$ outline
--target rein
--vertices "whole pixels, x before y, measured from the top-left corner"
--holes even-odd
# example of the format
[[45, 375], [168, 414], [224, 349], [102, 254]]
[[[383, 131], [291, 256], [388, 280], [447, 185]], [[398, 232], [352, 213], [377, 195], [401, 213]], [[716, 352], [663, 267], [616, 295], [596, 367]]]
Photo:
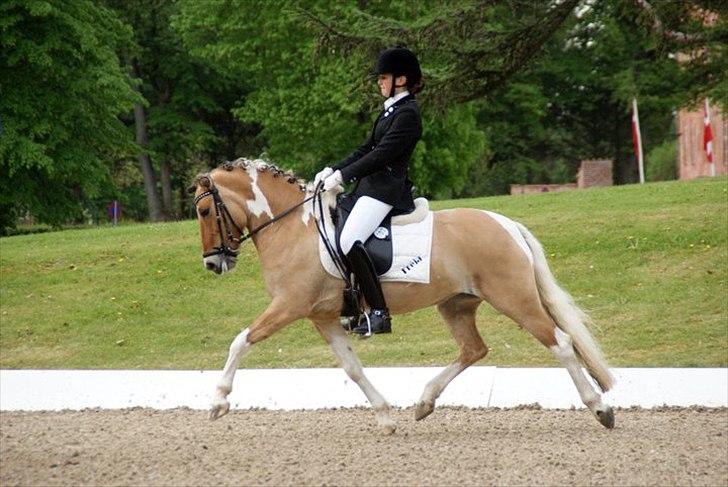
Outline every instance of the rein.
[[331, 242], [326, 229], [326, 226], [322, 199], [319, 191], [318, 197], [314, 204], [314, 213], [316, 210], [316, 205], [317, 203], [320, 217], [319, 219], [314, 218], [318, 232], [324, 244], [326, 250], [343, 280], [350, 286], [350, 281], [347, 277], [350, 273], [347, 269], [347, 265], [341, 258]]
[[[221, 238], [221, 244], [213, 250], [203, 254], [203, 258], [215, 255], [224, 255], [236, 257], [240, 247], [244, 241], [249, 239], [266, 227], [283, 218], [318, 195], [321, 191], [317, 187], [313, 194], [299, 203], [289, 208], [262, 224], [249, 231], [247, 235], [244, 235], [244, 231], [236, 224], [229, 211], [219, 194], [217, 187], [213, 186], [212, 188], [198, 195], [194, 200], [195, 207], [204, 197], [212, 196], [216, 209], [216, 219]], [[236, 242], [238, 245], [237, 249], [232, 249], [227, 242]], [[240, 237], [234, 237], [230, 225], [239, 233]], [[228, 239], [223, 239], [224, 233]]]

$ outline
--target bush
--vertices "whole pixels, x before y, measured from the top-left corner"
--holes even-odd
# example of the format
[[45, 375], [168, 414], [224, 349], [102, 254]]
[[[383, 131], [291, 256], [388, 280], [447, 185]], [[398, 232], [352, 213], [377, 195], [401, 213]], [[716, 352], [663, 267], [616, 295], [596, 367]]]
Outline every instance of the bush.
[[667, 140], [656, 146], [650, 150], [646, 157], [645, 177], [647, 181], [664, 181], [677, 179], [677, 157], [678, 153], [677, 140]]

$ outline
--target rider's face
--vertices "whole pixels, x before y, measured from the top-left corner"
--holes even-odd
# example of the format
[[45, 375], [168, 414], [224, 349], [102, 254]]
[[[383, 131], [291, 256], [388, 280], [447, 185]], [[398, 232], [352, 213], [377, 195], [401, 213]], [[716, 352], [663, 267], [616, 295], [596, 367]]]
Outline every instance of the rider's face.
[[384, 97], [388, 97], [391, 92], [391, 88], [393, 80], [393, 76], [390, 74], [380, 74], [378, 77], [378, 84], [380, 88], [381, 95]]
[[380, 88], [380, 92], [382, 96], [387, 98], [390, 96], [392, 84], [395, 81], [398, 87], [395, 91], [395, 93], [399, 93], [405, 89], [407, 77], [405, 76], [398, 76], [394, 81], [393, 75], [389, 74], [380, 74], [378, 77], [378, 84]]

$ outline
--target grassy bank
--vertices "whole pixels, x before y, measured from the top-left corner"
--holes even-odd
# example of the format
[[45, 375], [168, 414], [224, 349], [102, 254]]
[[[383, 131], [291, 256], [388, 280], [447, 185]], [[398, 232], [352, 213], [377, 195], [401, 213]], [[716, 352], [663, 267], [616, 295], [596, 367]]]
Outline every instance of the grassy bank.
[[[0, 239], [0, 368], [218, 368], [223, 364], [231, 338], [265, 308], [269, 299], [264, 291], [254, 247], [246, 247], [234, 272], [218, 277], [202, 269], [197, 225], [194, 221], [44, 233]], [[728, 182], [725, 177], [701, 180], [626, 186], [564, 193], [435, 202], [435, 209], [464, 206], [493, 210], [525, 223], [543, 243], [557, 278], [595, 319], [596, 334], [612, 364], [620, 366], [726, 366], [728, 362], [726, 283], [728, 256]], [[353, 343], [366, 366], [447, 364], [457, 350], [434, 308], [395, 318], [395, 334]], [[241, 362], [243, 367], [336, 366], [334, 358], [308, 322], [297, 322], [258, 346]], [[477, 324], [492, 353], [481, 363], [503, 365], [555, 365], [548, 351], [510, 321], [482, 305]]]

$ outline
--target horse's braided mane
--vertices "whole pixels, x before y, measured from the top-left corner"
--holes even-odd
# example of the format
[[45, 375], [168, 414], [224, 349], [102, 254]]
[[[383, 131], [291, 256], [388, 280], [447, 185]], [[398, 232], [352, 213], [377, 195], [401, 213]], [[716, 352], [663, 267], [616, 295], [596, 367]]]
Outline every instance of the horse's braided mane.
[[[216, 169], [222, 169], [226, 171], [231, 171], [238, 167], [247, 172], [248, 168], [253, 168], [260, 172], [266, 172], [271, 174], [275, 178], [282, 176], [286, 178], [288, 183], [293, 184], [298, 184], [299, 189], [304, 192], [308, 189], [306, 181], [297, 177], [291, 170], [282, 170], [272, 163], [261, 159], [252, 160], [244, 158], [239, 158], [233, 161], [225, 161]], [[198, 174], [195, 178], [193, 184], [197, 186], [202, 178], [209, 177], [210, 172]]]

